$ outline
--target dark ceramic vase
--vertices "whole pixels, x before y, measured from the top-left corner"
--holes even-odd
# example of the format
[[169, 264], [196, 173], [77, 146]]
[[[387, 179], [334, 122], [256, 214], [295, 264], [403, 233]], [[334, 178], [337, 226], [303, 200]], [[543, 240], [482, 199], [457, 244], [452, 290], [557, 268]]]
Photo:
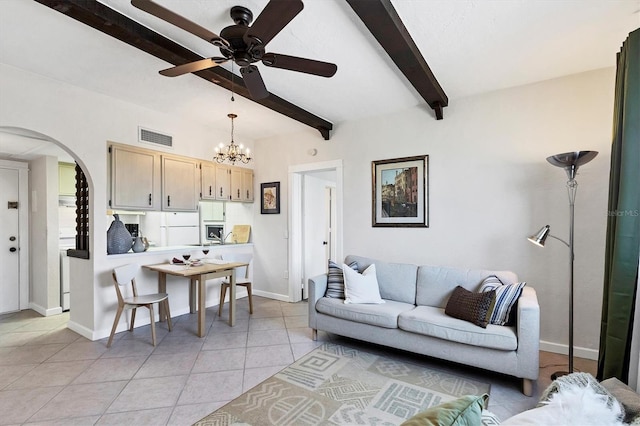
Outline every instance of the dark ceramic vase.
[[132, 247], [133, 241], [131, 235], [124, 225], [124, 223], [119, 220], [119, 215], [114, 213], [114, 219], [107, 232], [107, 254], [119, 254], [128, 252]]

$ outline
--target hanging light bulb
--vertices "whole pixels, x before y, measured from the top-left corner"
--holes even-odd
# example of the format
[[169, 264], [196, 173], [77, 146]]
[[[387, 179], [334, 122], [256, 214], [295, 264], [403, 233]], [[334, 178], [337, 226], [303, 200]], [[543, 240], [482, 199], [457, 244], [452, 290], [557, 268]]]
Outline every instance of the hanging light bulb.
[[232, 165], [237, 161], [247, 164], [252, 160], [249, 149], [244, 150], [243, 145], [236, 145], [234, 141], [234, 120], [238, 115], [231, 113], [227, 115], [231, 120], [231, 142], [226, 148], [222, 142], [215, 150], [214, 160], [221, 164], [225, 161], [229, 161]]

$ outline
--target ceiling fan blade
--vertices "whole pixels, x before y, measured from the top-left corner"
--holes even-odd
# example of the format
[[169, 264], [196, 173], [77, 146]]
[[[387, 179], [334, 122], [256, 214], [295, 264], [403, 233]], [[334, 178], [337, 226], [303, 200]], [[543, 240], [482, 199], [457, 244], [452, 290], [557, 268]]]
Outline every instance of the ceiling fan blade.
[[268, 96], [270, 94], [267, 90], [258, 68], [254, 65], [249, 65], [240, 69], [245, 85], [250, 93], [253, 100], [262, 99]]
[[332, 77], [337, 71], [337, 67], [335, 64], [314, 60], [275, 53], [267, 53], [263, 56], [262, 61], [266, 66], [273, 67], [306, 73], [326, 77]]
[[197, 61], [187, 63], [176, 66], [166, 69], [160, 71], [159, 73], [164, 76], [170, 77], [174, 77], [189, 73], [195, 72], [214, 67], [228, 60], [227, 58], [219, 57], [215, 57], [213, 58], [208, 58]]
[[257, 40], [264, 46], [287, 25], [304, 7], [301, 0], [271, 0], [265, 7], [245, 34], [244, 37], [245, 42], [249, 45], [253, 43]]
[[131, 0], [131, 4], [135, 7], [159, 18], [180, 28], [205, 40], [217, 46], [229, 46], [229, 43], [216, 34], [164, 7], [150, 0]]

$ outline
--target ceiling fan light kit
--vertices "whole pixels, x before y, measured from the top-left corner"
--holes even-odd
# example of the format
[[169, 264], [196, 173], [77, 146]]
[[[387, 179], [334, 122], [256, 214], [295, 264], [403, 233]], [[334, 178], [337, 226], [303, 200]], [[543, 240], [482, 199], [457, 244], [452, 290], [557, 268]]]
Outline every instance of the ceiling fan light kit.
[[240, 67], [240, 72], [251, 97], [256, 100], [266, 98], [269, 94], [258, 68], [253, 64], [260, 61], [266, 66], [326, 77], [332, 77], [337, 71], [337, 66], [331, 63], [276, 53], [266, 52], [266, 45], [296, 16], [303, 10], [302, 0], [271, 0], [258, 16], [253, 24], [253, 13], [248, 8], [241, 6], [231, 7], [230, 14], [235, 24], [224, 28], [218, 35], [150, 0], [131, 0], [132, 5], [207, 41], [220, 49], [222, 57], [213, 57], [183, 64], [160, 71], [162, 75], [172, 77], [203, 70], [217, 66], [231, 60]]

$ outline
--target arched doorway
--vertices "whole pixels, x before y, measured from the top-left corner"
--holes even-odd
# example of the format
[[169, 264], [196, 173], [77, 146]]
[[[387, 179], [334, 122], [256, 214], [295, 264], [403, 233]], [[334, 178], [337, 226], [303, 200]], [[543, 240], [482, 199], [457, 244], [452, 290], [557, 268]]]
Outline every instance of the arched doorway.
[[[0, 220], [0, 261], [3, 267], [16, 268], [15, 274], [3, 274], [6, 279], [0, 278], [0, 287], [5, 293], [18, 295], [19, 303], [2, 307], [6, 312], [30, 308], [43, 315], [53, 315], [63, 311], [63, 292], [61, 286], [61, 235], [69, 236], [73, 232], [71, 240], [76, 257], [88, 258], [88, 183], [76, 156], [60, 142], [44, 134], [28, 129], [0, 125], [0, 169], [4, 173], [0, 178], [0, 185], [15, 185], [11, 179], [6, 177], [18, 172], [15, 204], [17, 208], [18, 226], [14, 226], [11, 221]], [[74, 186], [79, 190], [84, 188], [74, 209], [60, 203], [58, 184], [61, 163], [72, 164], [75, 170], [74, 179], [80, 177]], [[86, 227], [78, 226], [78, 215], [84, 215]], [[77, 229], [81, 230], [80, 239], [75, 234]], [[4, 250], [5, 242], [13, 245]], [[74, 289], [66, 287], [67, 294]], [[6, 209], [0, 209], [0, 216]], [[79, 244], [83, 250], [77, 251]], [[8, 209], [10, 215], [15, 212]]]

